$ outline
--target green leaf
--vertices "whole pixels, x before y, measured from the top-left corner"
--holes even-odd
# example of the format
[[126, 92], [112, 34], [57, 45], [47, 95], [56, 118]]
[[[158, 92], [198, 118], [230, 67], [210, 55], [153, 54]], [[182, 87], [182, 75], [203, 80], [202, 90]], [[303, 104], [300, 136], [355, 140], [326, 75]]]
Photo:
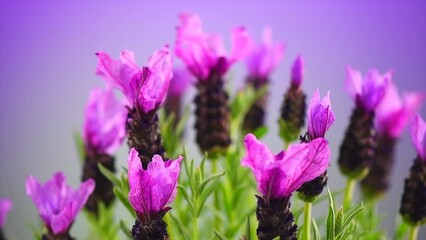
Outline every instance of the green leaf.
[[121, 186], [120, 180], [115, 176], [115, 174], [108, 169], [104, 167], [101, 163], [97, 163], [99, 164], [97, 165], [101, 173], [116, 186]]
[[314, 218], [312, 218], [313, 234], [313, 239], [315, 240], [319, 240], [321, 239], [320, 232], [318, 228], [317, 224]]
[[208, 183], [225, 175], [225, 174], [224, 170], [223, 172], [215, 174], [213, 174], [202, 182], [198, 188], [197, 191], [197, 196], [201, 195], [201, 194], [203, 191], [205, 187]]
[[345, 217], [343, 212], [343, 208], [341, 206], [336, 215], [335, 228], [335, 232], [337, 236], [340, 232], [343, 225], [344, 219]]
[[261, 139], [262, 138], [267, 134], [268, 130], [269, 129], [265, 126], [261, 126], [263, 127], [260, 127], [254, 130], [253, 134], [255, 135], [257, 139]]
[[175, 223], [173, 224], [178, 230], [178, 231], [182, 237], [182, 238], [179, 239], [190, 239], [189, 234], [187, 231], [187, 225], [184, 224], [177, 218], [172, 214], [170, 214], [170, 219]]
[[136, 217], [136, 216], [135, 212], [131, 206], [129, 201], [128, 200], [127, 196], [125, 196], [121, 190], [117, 187], [114, 187], [113, 190], [115, 195], [131, 214], [135, 219]]
[[214, 233], [217, 238], [221, 240], [227, 240], [229, 239], [225, 237], [227, 236], [225, 236], [221, 233], [215, 230], [214, 229]]
[[126, 237], [131, 238], [132, 238], [130, 229], [128, 228], [123, 220], [120, 220], [119, 225], [119, 226], [122, 231], [126, 236]]
[[250, 218], [251, 217], [247, 216], [246, 230], [246, 234], [245, 237], [246, 235], [246, 240], [250, 240], [252, 239], [251, 234]]
[[327, 236], [326, 240], [334, 240], [335, 236], [335, 219], [336, 219], [334, 207], [334, 203], [332, 195], [329, 189], [328, 190], [329, 200], [329, 204], [327, 222], [327, 232], [326, 230]]

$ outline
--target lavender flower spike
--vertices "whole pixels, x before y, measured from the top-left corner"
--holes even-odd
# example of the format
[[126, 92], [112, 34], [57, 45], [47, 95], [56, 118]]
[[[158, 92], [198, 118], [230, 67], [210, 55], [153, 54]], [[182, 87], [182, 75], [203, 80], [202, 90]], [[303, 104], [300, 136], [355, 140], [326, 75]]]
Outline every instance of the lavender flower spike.
[[95, 182], [90, 179], [82, 183], [78, 189], [74, 190], [66, 184], [65, 176], [60, 171], [54, 175], [52, 179], [43, 184], [41, 184], [34, 176], [29, 176], [26, 181], [26, 189], [27, 195], [31, 198], [48, 230], [47, 239], [71, 239], [68, 233], [71, 226], [81, 208], [84, 206], [89, 196], [93, 191], [95, 187]]
[[294, 218], [290, 209], [290, 197], [294, 191], [306, 182], [314, 179], [324, 172], [329, 165], [330, 149], [327, 141], [323, 138], [319, 138], [314, 140], [309, 143], [294, 144], [289, 147], [287, 152], [283, 151], [276, 155], [271, 152], [266, 145], [257, 140], [253, 134], [247, 134], [244, 140], [247, 154], [243, 159], [241, 164], [248, 167], [252, 170], [258, 184], [258, 189], [262, 196], [258, 196], [258, 201], [256, 215], [259, 222], [257, 233], [258, 239], [264, 240], [269, 239], [273, 239], [278, 236], [282, 239], [297, 239], [297, 226], [293, 224]]
[[331, 108], [330, 97], [329, 99], [330, 92], [328, 92], [326, 96], [321, 100], [318, 88], [314, 93], [309, 106], [308, 113], [308, 132], [310, 139], [314, 139], [324, 137], [326, 132], [330, 127], [335, 120], [335, 116]]
[[303, 80], [304, 76], [304, 70], [305, 72], [304, 65], [305, 65], [304, 60], [301, 56], [302, 55], [298, 55], [293, 64], [291, 71], [291, 84], [296, 87], [299, 88]]
[[426, 123], [422, 118], [420, 115], [417, 115], [414, 120], [412, 126], [411, 124], [410, 132], [411, 138], [418, 155], [422, 161], [426, 162]]
[[12, 207], [12, 201], [10, 199], [4, 198], [5, 199], [0, 199], [0, 230], [4, 225], [6, 221], [7, 215], [10, 210]]
[[130, 192], [128, 196], [130, 203], [136, 212], [138, 217], [132, 230], [132, 235], [134, 239], [165, 239], [168, 235], [166, 229], [167, 224], [162, 219], [170, 208], [166, 206], [175, 199], [177, 192], [177, 184], [180, 171], [180, 162], [183, 160], [181, 156], [174, 161], [170, 160], [163, 162], [163, 160], [159, 155], [155, 155], [149, 164], [147, 170], [143, 170], [137, 151], [131, 148], [128, 158], [128, 172]]
[[97, 88], [90, 91], [89, 100], [86, 106], [85, 113], [83, 138], [87, 148], [99, 154], [112, 154], [119, 148], [123, 141], [126, 133], [125, 130], [125, 123], [127, 112], [124, 104], [118, 101], [110, 89], [102, 90]]

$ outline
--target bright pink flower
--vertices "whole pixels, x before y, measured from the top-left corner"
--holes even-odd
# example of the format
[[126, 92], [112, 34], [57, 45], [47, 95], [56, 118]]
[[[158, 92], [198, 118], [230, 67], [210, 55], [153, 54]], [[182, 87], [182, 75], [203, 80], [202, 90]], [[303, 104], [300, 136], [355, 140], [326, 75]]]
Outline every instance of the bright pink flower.
[[190, 71], [194, 75], [200, 80], [207, 80], [211, 71], [216, 71], [215, 74], [224, 75], [232, 64], [246, 55], [249, 50], [249, 38], [245, 29], [241, 27], [235, 28], [232, 32], [232, 42], [233, 48], [229, 57], [227, 57], [221, 36], [214, 34], [203, 32], [201, 19], [196, 15], [185, 13], [179, 15], [180, 24], [177, 28], [177, 36], [175, 50], [175, 54], [184, 61]]
[[284, 43], [280, 42], [274, 43], [272, 40], [272, 31], [270, 27], [264, 27], [263, 32], [262, 39], [262, 43], [257, 44], [251, 39], [249, 39], [251, 43], [251, 51], [246, 58], [246, 65], [248, 69], [250, 76], [265, 79], [269, 76], [279, 63], [283, 57], [285, 48]]
[[383, 99], [376, 109], [376, 114], [375, 121], [376, 127], [379, 132], [395, 139], [399, 137], [402, 133], [405, 127], [408, 122], [416, 113], [420, 107], [425, 95], [420, 93], [412, 92], [405, 94], [402, 100], [395, 85], [391, 80], [387, 87], [385, 95]]
[[245, 137], [244, 142], [246, 149], [246, 155], [242, 160], [241, 165], [251, 168], [258, 184], [258, 191], [268, 198], [277, 198], [288, 197], [305, 182], [312, 180], [322, 174], [329, 167], [330, 149], [328, 143], [324, 138], [317, 138], [308, 143], [294, 144], [290, 146], [287, 152], [282, 151], [277, 156], [271, 152], [266, 145], [257, 140], [254, 135], [249, 134]]
[[113, 154], [122, 143], [126, 133], [125, 130], [125, 123], [127, 115], [127, 111], [123, 103], [122, 103], [116, 99], [112, 91], [109, 89], [104, 90], [96, 88], [91, 91], [89, 96], [89, 100], [86, 106], [85, 111], [84, 130], [83, 135], [85, 144], [91, 149], [100, 154]]
[[335, 116], [332, 110], [329, 96], [330, 92], [328, 92], [326, 96], [321, 100], [318, 88], [313, 94], [309, 107], [308, 112], [308, 132], [311, 139], [319, 138], [324, 137], [326, 132], [330, 127], [335, 120]]
[[74, 191], [71, 187], [66, 184], [65, 176], [60, 171], [54, 175], [52, 179], [48, 181], [43, 185], [33, 176], [29, 176], [26, 181], [26, 190], [27, 194], [32, 200], [38, 211], [41, 218], [48, 228], [56, 235], [67, 232], [72, 224], [81, 208], [84, 206], [88, 198], [95, 188], [95, 182], [91, 179], [88, 180], [82, 183], [78, 189]]
[[12, 207], [12, 201], [10, 199], [6, 199], [6, 198], [4, 199], [0, 199], [0, 230], [3, 227], [6, 221], [7, 215], [10, 210]]
[[305, 68], [304, 67], [305, 65], [304, 60], [301, 55], [298, 55], [293, 64], [291, 72], [291, 77], [292, 85], [297, 86], [295, 87], [300, 87], [304, 77], [304, 72]]
[[159, 107], [164, 101], [172, 76], [172, 61], [168, 46], [166, 46], [161, 50], [156, 52], [148, 59], [148, 67], [139, 68], [135, 62], [134, 56], [133, 52], [125, 50], [122, 52], [119, 60], [113, 60], [107, 53], [101, 52], [96, 53], [99, 59], [99, 63], [96, 72], [99, 76], [103, 77], [107, 84], [121, 90], [127, 98], [132, 106], [140, 109], [146, 113]]
[[130, 191], [128, 197], [131, 204], [134, 209], [139, 215], [146, 216], [157, 213], [161, 210], [167, 210], [166, 205], [172, 202], [176, 198], [178, 180], [180, 169], [180, 162], [184, 159], [180, 156], [174, 161], [171, 160], [164, 162], [160, 155], [154, 155], [146, 170], [143, 169], [141, 163], [138, 153], [133, 147], [128, 156], [128, 175]]
[[178, 68], [180, 69], [175, 69], [173, 72], [173, 77], [171, 80], [169, 88], [169, 94], [175, 96], [180, 96], [185, 92], [188, 87], [193, 81], [193, 77], [188, 71], [186, 68]]
[[370, 70], [363, 80], [361, 73], [359, 71], [355, 70], [348, 66], [347, 69], [347, 76], [345, 84], [346, 89], [356, 103], [358, 107], [362, 107], [367, 111], [373, 111], [382, 100], [385, 94], [387, 86], [392, 77], [392, 71], [389, 71], [382, 75], [376, 70]]
[[425, 161], [426, 161], [426, 124], [425, 122], [420, 115], [416, 115], [413, 122], [411, 126], [410, 132], [412, 141], [420, 158]]

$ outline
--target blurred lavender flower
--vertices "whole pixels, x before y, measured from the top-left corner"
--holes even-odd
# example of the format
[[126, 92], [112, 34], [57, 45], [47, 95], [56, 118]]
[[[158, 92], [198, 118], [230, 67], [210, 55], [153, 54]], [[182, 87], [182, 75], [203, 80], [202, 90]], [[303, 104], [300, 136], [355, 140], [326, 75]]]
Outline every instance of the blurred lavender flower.
[[226, 150], [231, 143], [230, 134], [230, 110], [228, 101], [229, 97], [224, 88], [224, 81], [223, 77], [232, 64], [246, 55], [249, 49], [249, 40], [248, 35], [245, 29], [241, 27], [235, 28], [232, 32], [232, 44], [233, 48], [230, 55], [227, 56], [222, 39], [219, 35], [203, 32], [201, 19], [196, 15], [184, 13], [179, 15], [180, 24], [177, 28], [176, 35], [177, 35], [175, 51], [176, 55], [183, 60], [189, 70], [198, 80], [196, 84], [198, 92], [194, 100], [196, 107], [196, 120], [195, 127], [197, 131], [196, 136], [196, 140], [202, 152], [208, 152], [211, 157]]
[[252, 170], [258, 184], [258, 191], [263, 195], [258, 197], [258, 202], [256, 214], [259, 222], [257, 233], [259, 239], [272, 239], [278, 236], [282, 239], [297, 239], [297, 226], [293, 224], [294, 218], [290, 209], [290, 197], [294, 191], [306, 182], [314, 179], [324, 172], [329, 165], [330, 151], [328, 143], [324, 138], [320, 138], [313, 140], [309, 143], [294, 144], [290, 146], [286, 152], [283, 151], [276, 155], [271, 152], [266, 145], [257, 140], [254, 135], [249, 134], [245, 137], [244, 142], [247, 154], [242, 160], [241, 164], [248, 167]]
[[9, 212], [12, 207], [12, 201], [10, 199], [4, 198], [5, 199], [0, 199], [0, 231], [2, 227], [3, 227], [6, 222], [8, 212]]
[[112, 172], [115, 172], [114, 159], [113, 154], [122, 143], [126, 134], [125, 127], [125, 123], [127, 115], [127, 111], [123, 103], [119, 101], [115, 98], [114, 94], [110, 88], [104, 90], [96, 88], [90, 92], [89, 99], [85, 109], [84, 129], [83, 134], [83, 140], [85, 144], [85, 159], [83, 169], [82, 182], [88, 179], [92, 179], [96, 182], [96, 187], [93, 193], [89, 198], [86, 204], [86, 208], [97, 215], [98, 205], [101, 201], [108, 207], [114, 198], [113, 185], [100, 171], [97, 164], [99, 163]]
[[330, 127], [333, 123], [335, 119], [335, 116], [331, 108], [330, 97], [329, 98], [330, 92], [328, 92], [326, 96], [321, 100], [318, 88], [313, 94], [309, 107], [308, 112], [308, 132], [310, 139], [314, 139], [324, 137], [326, 132]]
[[422, 119], [420, 115], [417, 115], [412, 123], [410, 131], [413, 143], [418, 155], [415, 159], [410, 171], [410, 175], [405, 179], [404, 190], [401, 201], [400, 212], [404, 220], [411, 225], [416, 226], [420, 224], [424, 224], [426, 221], [426, 149], [426, 122]]
[[304, 65], [304, 60], [301, 55], [298, 55], [295, 60], [292, 66], [291, 73], [291, 85], [297, 88], [298, 88], [301, 86], [304, 76], [304, 70], [305, 72]]
[[128, 158], [128, 172], [130, 192], [128, 196], [130, 203], [136, 212], [138, 217], [132, 230], [132, 235], [134, 239], [163, 239], [168, 236], [166, 228], [167, 224], [162, 219], [169, 209], [166, 205], [170, 203], [175, 199], [177, 191], [177, 184], [180, 171], [180, 162], [183, 160], [181, 156], [174, 161], [170, 160], [163, 162], [163, 160], [159, 155], [155, 155], [149, 164], [147, 170], [143, 170], [137, 151], [131, 148]]
[[[246, 58], [245, 61], [249, 74], [246, 80], [246, 85], [252, 87], [256, 90], [259, 90], [269, 84], [269, 76], [283, 58], [285, 46], [282, 42], [273, 43], [272, 38], [272, 31], [270, 27], [264, 27], [263, 31], [262, 42], [258, 43], [251, 39], [250, 40], [251, 51]], [[267, 100], [267, 93], [266, 93], [258, 99], [249, 110], [246, 115], [243, 123], [243, 127], [247, 132], [251, 132], [264, 125], [265, 111]]]
[[374, 120], [376, 108], [384, 98], [387, 87], [392, 77], [392, 72], [388, 71], [384, 75], [380, 75], [377, 70], [370, 70], [363, 80], [361, 73], [347, 66], [347, 75], [345, 83], [346, 89], [355, 102], [356, 106], [352, 113], [349, 125], [347, 129], [342, 143], [340, 149], [339, 159], [338, 159], [340, 170], [351, 179], [363, 179], [368, 172], [373, 161], [376, 149], [376, 134], [374, 126]]
[[145, 113], [155, 110], [164, 102], [166, 95], [172, 76], [172, 59], [167, 45], [161, 50], [156, 52], [148, 59], [148, 67], [138, 67], [135, 61], [133, 52], [125, 50], [121, 53], [120, 60], [113, 60], [107, 53], [101, 52], [96, 52], [99, 62], [96, 73], [104, 79], [108, 85], [117, 88], [122, 91], [129, 101], [132, 106]]
[[93, 89], [90, 93], [88, 102], [85, 109], [84, 129], [83, 136], [87, 148], [99, 154], [112, 154], [119, 148], [123, 141], [126, 133], [125, 130], [125, 123], [127, 112], [124, 104], [118, 101], [110, 89], [103, 90], [99, 89]]
[[375, 128], [377, 131], [377, 146], [373, 163], [368, 174], [361, 183], [362, 188], [364, 195], [370, 198], [376, 198], [382, 196], [389, 189], [391, 173], [393, 169], [395, 145], [398, 139], [402, 133], [406, 125], [418, 110], [424, 98], [424, 95], [420, 93], [412, 92], [405, 94], [402, 100], [393, 81], [390, 81], [388, 85], [383, 99], [376, 109]]
[[27, 195], [31, 198], [48, 230], [47, 239], [72, 239], [68, 234], [71, 226], [80, 210], [85, 204], [89, 196], [93, 191], [95, 187], [95, 182], [90, 179], [82, 183], [78, 189], [74, 190], [66, 184], [65, 176], [60, 171], [54, 175], [52, 179], [43, 184], [41, 184], [34, 176], [29, 176], [26, 181], [26, 189]]
[[104, 78], [108, 85], [115, 87], [122, 91], [129, 101], [131, 106], [128, 107], [128, 113], [126, 125], [126, 130], [128, 137], [128, 144], [129, 148], [135, 148], [139, 153], [144, 169], [156, 153], [163, 156], [165, 151], [163, 146], [159, 128], [159, 120], [157, 111], [165, 99], [172, 76], [172, 59], [167, 45], [162, 50], [154, 52], [148, 61], [148, 67], [139, 68], [134, 61], [134, 53], [126, 50], [121, 53], [120, 60], [112, 60], [109, 55], [103, 52], [97, 52], [99, 62], [96, 73], [100, 76]]
[[189, 71], [185, 68], [177, 68], [173, 70], [173, 77], [171, 80], [167, 95], [166, 100], [164, 107], [166, 114], [169, 115], [172, 113], [175, 115], [175, 124], [179, 121], [181, 114], [181, 103], [183, 95], [189, 86], [189, 85], [193, 83], [193, 77]]

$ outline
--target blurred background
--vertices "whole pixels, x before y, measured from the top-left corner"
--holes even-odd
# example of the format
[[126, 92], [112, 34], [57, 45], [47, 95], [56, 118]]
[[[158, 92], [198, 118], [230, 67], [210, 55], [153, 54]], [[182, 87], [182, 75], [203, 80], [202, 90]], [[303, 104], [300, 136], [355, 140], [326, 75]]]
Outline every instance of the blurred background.
[[[222, 34], [226, 47], [230, 51], [230, 30], [236, 26], [245, 26], [252, 35], [260, 39], [262, 29], [266, 24], [272, 27], [274, 40], [283, 40], [286, 44], [286, 51], [283, 60], [271, 77], [272, 84], [267, 115], [267, 123], [270, 129], [264, 140], [275, 153], [282, 149], [282, 142], [278, 137], [277, 121], [284, 92], [288, 89], [291, 64], [298, 53], [302, 54], [306, 63], [306, 75], [303, 87], [309, 98], [316, 87], [324, 94], [330, 89], [333, 108], [336, 115], [336, 121], [327, 135], [332, 147], [332, 157], [329, 182], [329, 187], [335, 190], [343, 188], [345, 182], [336, 165], [338, 150], [354, 103], [344, 90], [345, 66], [349, 65], [364, 72], [371, 68], [377, 68], [381, 72], [391, 69], [395, 69], [394, 80], [401, 91], [426, 91], [426, 1], [247, 1], [227, 1], [90, 1], [59, 2], [55, 1], [0, 1], [0, 198], [7, 197], [12, 199], [14, 204], [4, 228], [5, 235], [12, 239], [33, 239], [30, 226], [37, 226], [38, 217], [35, 209], [25, 192], [25, 178], [31, 174], [45, 182], [57, 171], [63, 171], [74, 188], [80, 183], [81, 171], [73, 139], [73, 132], [81, 132], [84, 106], [91, 88], [104, 85], [103, 81], [94, 74], [97, 63], [95, 51], [104, 50], [116, 58], [122, 49], [134, 50], [138, 65], [144, 65], [151, 54], [166, 44], [174, 45], [178, 15], [182, 10], [200, 14], [206, 31]], [[379, 205], [379, 211], [386, 213], [382, 225], [392, 236], [404, 180], [416, 154], [410, 140], [409, 134], [405, 131], [397, 145], [396, 164], [389, 193]], [[242, 86], [246, 73], [245, 65], [238, 62], [227, 75], [233, 80], [234, 90]], [[87, 236], [87, 226], [81, 214], [70, 234], [80, 239]], [[194, 142], [193, 119], [189, 121], [186, 144], [195, 157], [200, 155]], [[123, 145], [117, 155], [117, 166], [125, 166], [127, 146]], [[195, 89], [191, 89], [185, 97], [189, 104], [192, 99]], [[425, 227], [420, 230], [419, 239], [426, 239]], [[426, 106], [421, 107], [421, 115], [426, 118]], [[176, 65], [182, 65], [179, 60], [175, 58]]]

